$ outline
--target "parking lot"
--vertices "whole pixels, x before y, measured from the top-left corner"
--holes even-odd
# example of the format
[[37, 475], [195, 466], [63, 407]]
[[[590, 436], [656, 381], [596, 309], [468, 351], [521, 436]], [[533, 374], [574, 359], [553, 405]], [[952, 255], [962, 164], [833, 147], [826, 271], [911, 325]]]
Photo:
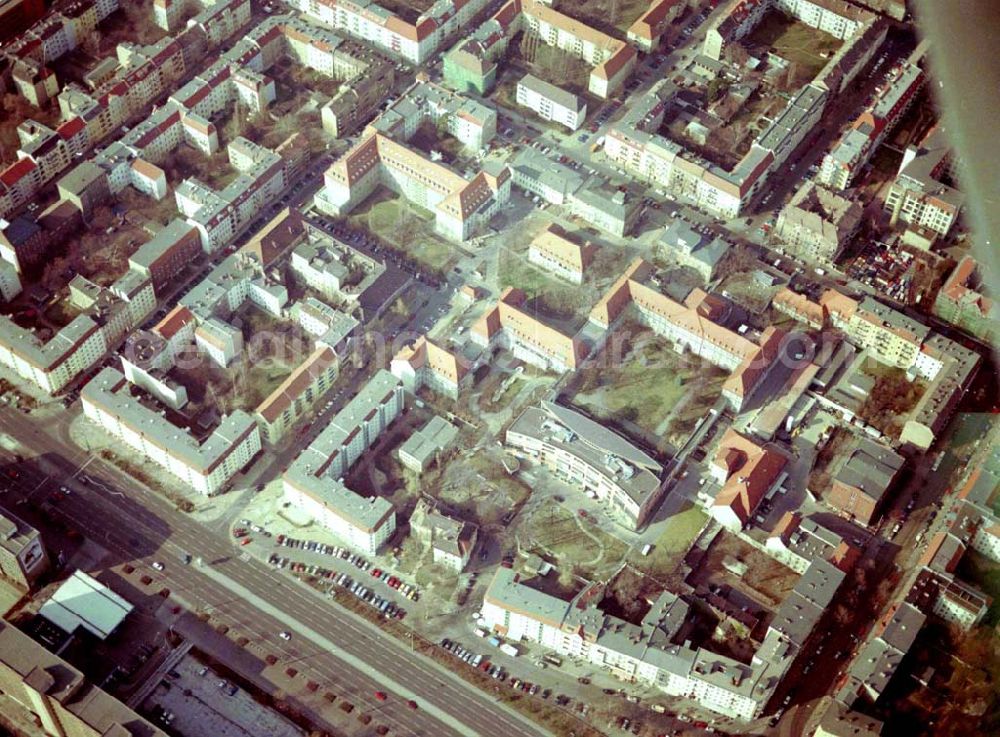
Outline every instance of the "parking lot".
[[165, 677], [143, 704], [143, 709], [154, 722], [174, 733], [188, 737], [201, 737], [208, 735], [215, 737], [298, 737], [303, 734], [302, 730], [279, 714], [256, 701], [251, 694], [221, 677], [188, 653]]

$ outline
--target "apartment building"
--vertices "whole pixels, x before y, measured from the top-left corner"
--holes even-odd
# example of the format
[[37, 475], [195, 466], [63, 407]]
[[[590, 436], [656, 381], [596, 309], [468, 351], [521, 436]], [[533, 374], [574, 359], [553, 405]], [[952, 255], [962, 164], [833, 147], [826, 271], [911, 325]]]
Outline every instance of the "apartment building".
[[382, 183], [411, 201], [435, 213], [435, 230], [446, 237], [458, 241], [467, 240], [479, 228], [486, 224], [509, 198], [511, 181], [509, 168], [488, 161], [479, 173], [467, 179], [441, 163], [430, 161], [404, 144], [424, 122], [431, 122], [471, 149], [478, 149], [492, 139], [496, 131], [496, 112], [491, 108], [429, 82], [418, 81], [366, 129], [360, 141], [326, 171], [324, 189], [317, 195], [316, 204], [322, 211], [339, 216], [344, 215], [365, 199]]
[[637, 53], [631, 46], [554, 9], [550, 4], [537, 0], [520, 0], [523, 29], [539, 37], [544, 43], [561, 49], [594, 65], [588, 81], [588, 92], [602, 99], [606, 99], [614, 95], [629, 77], [637, 62]]
[[586, 102], [579, 97], [532, 75], [528, 74], [518, 81], [516, 88], [516, 103], [537, 113], [544, 120], [558, 123], [575, 132], [583, 123], [586, 117], [587, 109]]
[[536, 195], [546, 202], [558, 205], [566, 204], [572, 194], [583, 186], [584, 177], [571, 168], [555, 161], [530, 147], [523, 147], [509, 162], [514, 185], [521, 188], [529, 196]]
[[587, 589], [569, 603], [525, 585], [512, 569], [500, 567], [491, 581], [481, 609], [487, 628], [512, 640], [533, 642], [564, 656], [578, 658], [607, 671], [619, 679], [657, 688], [668, 695], [693, 699], [706, 708], [734, 719], [747, 721], [757, 717], [843, 583], [844, 573], [821, 560], [810, 566], [776, 614], [775, 619], [749, 665], [705, 650], [692, 648], [686, 643], [688, 604], [670, 592], [662, 592], [640, 624], [631, 624], [596, 609]]
[[615, 184], [599, 176], [595, 175], [586, 180], [583, 185], [568, 195], [566, 203], [570, 213], [586, 222], [619, 238], [623, 238], [633, 230], [640, 212], [641, 198], [639, 189]]
[[679, 114], [675, 100], [679, 91], [671, 80], [662, 80], [653, 86], [647, 94], [639, 97], [620, 120], [611, 127], [605, 138], [604, 150], [609, 159], [639, 180], [664, 189], [719, 217], [735, 218], [760, 189], [769, 174], [779, 168], [788, 156], [814, 127], [826, 104], [828, 93], [816, 85], [807, 85], [790, 99], [784, 111], [760, 133], [748, 152], [731, 170], [725, 170], [694, 155], [678, 143], [661, 135], [659, 131], [666, 116]]
[[175, 425], [145, 403], [131, 397], [125, 376], [115, 369], [105, 368], [81, 390], [84, 415], [107, 433], [166, 470], [196, 491], [205, 495], [213, 495], [223, 490], [228, 483], [261, 449], [260, 434], [257, 426], [250, 415], [240, 410], [223, 417], [220, 423], [207, 438], [199, 442], [190, 432]]
[[247, 301], [275, 317], [280, 317], [288, 299], [287, 287], [273, 281], [266, 275], [258, 257], [250, 251], [241, 250], [228, 256], [203, 279], [178, 300], [178, 305], [188, 309], [200, 326], [214, 319], [221, 322], [227, 319]]
[[180, 273], [196, 259], [201, 251], [201, 240], [198, 230], [192, 225], [180, 219], [176, 218], [157, 232], [153, 238], [140, 246], [129, 258], [129, 267], [151, 280], [155, 294], [160, 295], [168, 284]]
[[340, 356], [343, 357], [351, 339], [355, 334], [360, 323], [356, 318], [346, 312], [334, 308], [312, 297], [308, 297], [293, 304], [290, 310], [291, 318], [308, 333], [313, 336], [317, 347], [328, 347]]
[[947, 142], [944, 130], [938, 126], [934, 126], [917, 146], [911, 145], [906, 149], [895, 180], [886, 196], [885, 209], [890, 215], [891, 223], [927, 229], [942, 237], [948, 234], [959, 215], [964, 202], [964, 195], [946, 182], [954, 178], [950, 147]]
[[14, 514], [3, 510], [0, 514], [0, 576], [22, 589], [29, 590], [33, 588], [36, 581], [49, 569], [49, 559], [39, 532]]
[[818, 182], [836, 190], [842, 190], [852, 186], [858, 175], [867, 164], [874, 152], [914, 103], [925, 81], [925, 76], [919, 66], [910, 60], [893, 68], [888, 79], [876, 88], [875, 99], [855, 120], [824, 157], [816, 178]]
[[614, 95], [628, 79], [637, 61], [637, 53], [629, 44], [601, 32], [555, 9], [554, 4], [533, 0], [508, 0], [491, 17], [445, 56], [445, 78], [457, 88], [483, 95], [488, 93], [496, 81], [498, 64], [509, 45], [509, 40], [519, 32], [530, 34], [546, 45], [557, 47], [594, 66], [588, 81], [588, 91], [599, 98], [606, 99]]
[[689, 6], [688, 0], [653, 0], [647, 11], [640, 16], [629, 28], [626, 33], [627, 40], [640, 51], [648, 54], [656, 51], [659, 47], [661, 37], [673, 22], [679, 18]]
[[906, 656], [927, 619], [926, 615], [909, 603], [894, 605], [876, 625], [847, 670], [846, 677], [836, 695], [837, 699], [850, 707], [858, 704], [875, 703], [886, 689]]
[[443, 76], [448, 85], [464, 94], [474, 93], [483, 96], [489, 95], [495, 85], [500, 62], [507, 50], [511, 39], [520, 28], [521, 16], [519, 0], [509, 0], [486, 21], [444, 55]]
[[298, 419], [305, 415], [331, 387], [339, 373], [339, 361], [333, 350], [327, 347], [319, 347], [308, 356], [292, 372], [254, 411], [253, 415], [259, 426], [265, 441], [273, 445], [279, 442]]
[[119, 355], [124, 376], [129, 383], [141, 388], [153, 396], [157, 401], [173, 410], [179, 410], [188, 403], [187, 387], [172, 379], [167, 373], [174, 365], [176, 355], [168, 340], [155, 331], [138, 330], [129, 335]]
[[889, 448], [865, 437], [855, 437], [852, 449], [834, 471], [830, 491], [824, 496], [823, 501], [840, 514], [864, 525], [870, 525], [876, 520], [884, 505], [891, 489], [904, 464], [904, 458]]
[[693, 290], [683, 303], [679, 303], [646, 284], [655, 269], [641, 259], [636, 259], [591, 311], [588, 321], [606, 331], [621, 318], [630, 306], [634, 306], [639, 319], [658, 334], [672, 343], [678, 352], [690, 351], [699, 357], [732, 372], [723, 385], [723, 397], [737, 410], [742, 408], [776, 363], [785, 333], [770, 326], [754, 341], [749, 331], [734, 330], [722, 324], [728, 311], [725, 300], [699, 289]]
[[863, 212], [861, 206], [811, 181], [806, 181], [796, 192], [780, 213], [772, 236], [782, 243], [787, 253], [808, 263], [833, 264], [861, 225]]
[[479, 318], [470, 331], [471, 341], [485, 348], [496, 346], [509, 350], [517, 357], [543, 369], [563, 372], [576, 369], [587, 353], [586, 345], [580, 338], [567, 336], [540, 321], [525, 309], [527, 298], [522, 290], [508, 286], [502, 293], [496, 305]]
[[186, 179], [175, 188], [176, 207], [200, 233], [202, 246], [207, 253], [215, 253], [226, 245], [270, 203], [276, 200], [287, 185], [285, 177], [285, 163], [281, 156], [242, 137], [238, 137], [227, 146], [230, 163], [241, 174], [222, 190], [216, 191], [193, 179]]
[[299, 454], [283, 475], [284, 494], [287, 500], [350, 545], [373, 555], [394, 533], [396, 526], [395, 510], [389, 501], [381, 497], [365, 498], [346, 487], [341, 480], [350, 468], [378, 439], [402, 411], [404, 390], [399, 380], [386, 370], [379, 370], [357, 394], [328, 424], [306, 449]]
[[769, 175], [780, 170], [789, 155], [814, 131], [828, 101], [850, 84], [885, 38], [887, 26], [874, 15], [840, 0], [736, 0], [707, 29], [702, 53], [712, 59], [720, 59], [726, 46], [748, 34], [773, 7], [847, 41], [829, 60], [813, 82], [800, 89], [789, 100], [784, 110], [762, 130], [741, 160], [730, 171], [713, 164], [659, 133], [665, 117], [681, 114], [674, 100], [679, 92], [671, 81], [663, 80], [634, 102], [624, 117], [612, 126], [605, 139], [605, 154], [633, 176], [669, 192], [720, 218], [734, 218], [757, 195]]
[[703, 45], [703, 54], [719, 60], [727, 45], [741, 39], [757, 26], [769, 10], [774, 10], [790, 16], [805, 24], [842, 40], [847, 40], [859, 34], [865, 26], [875, 15], [844, 0], [731, 0], [725, 12], [708, 27]]
[[729, 429], [719, 442], [714, 455], [708, 466], [709, 474], [721, 487], [709, 502], [708, 509], [711, 516], [725, 528], [737, 532], [747, 525], [764, 499], [776, 490], [787, 477], [785, 470], [787, 458], [772, 449], [761, 446], [733, 430]]
[[1000, 336], [1000, 309], [995, 301], [982, 292], [978, 271], [978, 263], [970, 256], [966, 255], [962, 258], [943, 284], [937, 295], [933, 314], [984, 340], [992, 340]]
[[882, 363], [906, 370], [909, 377], [925, 381], [927, 385], [916, 405], [905, 419], [900, 441], [926, 451], [947, 424], [982, 363], [979, 354], [931, 330], [921, 323], [868, 297], [858, 301], [830, 289], [822, 294], [817, 304], [800, 295], [791, 300], [787, 296], [779, 302], [787, 309], [841, 330], [851, 344], [869, 352], [870, 357]]
[[412, 344], [401, 349], [391, 361], [390, 372], [400, 380], [407, 391], [416, 394], [421, 388], [425, 387], [456, 400], [470, 373], [469, 362], [461, 354], [453, 353], [422, 335]]
[[765, 543], [766, 552], [773, 558], [800, 574], [804, 573], [815, 559], [826, 560], [847, 573], [861, 557], [861, 550], [848, 541], [845, 536], [822, 524], [821, 517], [817, 515], [802, 517], [799, 513], [788, 511], [779, 521], [769, 535]]
[[75, 277], [70, 286], [71, 306], [77, 311], [72, 320], [44, 342], [34, 330], [23, 328], [8, 318], [0, 316], [0, 362], [22, 378], [31, 382], [50, 395], [56, 394], [74, 379], [94, 365], [131, 330], [144, 322], [155, 311], [156, 303], [152, 282], [138, 271], [130, 270], [109, 287], [100, 287], [79, 276]]
[[305, 284], [329, 299], [357, 303], [361, 296], [385, 271], [384, 265], [343, 241], [311, 227], [305, 227], [302, 241], [293, 248], [289, 262], [292, 273]]
[[525, 409], [506, 432], [505, 444], [515, 455], [547, 468], [559, 478], [579, 488], [587, 495], [600, 501], [610, 518], [632, 530], [640, 529], [659, 506], [664, 494], [663, 466], [624, 438], [575, 410], [545, 400], [538, 406]]
[[13, 300], [22, 290], [21, 282], [17, 268], [12, 264], [5, 260], [0, 260], [0, 301], [7, 302]]
[[707, 283], [714, 279], [718, 269], [730, 250], [730, 244], [718, 236], [710, 237], [696, 230], [683, 219], [677, 218], [667, 227], [659, 239], [658, 245], [664, 255], [679, 266], [690, 268], [697, 272]]
[[23, 710], [23, 718], [37, 720], [39, 733], [50, 737], [167, 737], [166, 733], [143, 718], [130, 708], [88, 681], [81, 672], [9, 623], [0, 621], [0, 691], [4, 696], [4, 704], [14, 710]]
[[346, 34], [372, 45], [389, 55], [402, 58], [413, 64], [423, 64], [446, 42], [461, 32], [481, 12], [488, 6], [487, 0], [445, 0], [435, 3], [413, 20], [409, 20], [382, 7], [372, 0], [290, 0], [289, 5], [299, 11]]
[[529, 247], [528, 258], [529, 262], [557, 276], [575, 284], [582, 284], [586, 271], [593, 261], [598, 246], [588, 242], [580, 244], [558, 225], [553, 223], [546, 226], [532, 241]]

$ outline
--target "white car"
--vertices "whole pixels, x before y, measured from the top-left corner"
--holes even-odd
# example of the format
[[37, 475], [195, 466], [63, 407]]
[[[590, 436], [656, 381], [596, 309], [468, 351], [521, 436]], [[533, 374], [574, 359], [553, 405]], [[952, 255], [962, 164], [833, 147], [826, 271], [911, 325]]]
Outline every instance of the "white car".
[[284, 640], [289, 642], [291, 638], [291, 634], [287, 631], [282, 631], [280, 632], [279, 633], [279, 637]]
[[165, 568], [163, 563], [158, 561], [154, 561], [151, 565], [152, 568], [158, 571], [164, 571], [164, 567]]

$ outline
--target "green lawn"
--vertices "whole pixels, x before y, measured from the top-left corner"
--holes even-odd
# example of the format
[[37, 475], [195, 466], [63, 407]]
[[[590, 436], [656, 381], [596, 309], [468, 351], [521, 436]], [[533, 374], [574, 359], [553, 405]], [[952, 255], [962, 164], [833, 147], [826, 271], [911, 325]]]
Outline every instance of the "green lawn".
[[684, 361], [665, 341], [655, 339], [632, 350], [617, 366], [602, 368], [596, 388], [587, 387], [577, 395], [575, 401], [587, 407], [596, 415], [633, 422], [647, 432], [660, 434], [660, 426], [683, 397], [693, 393], [693, 403], [699, 414], [717, 399], [723, 377], [705, 367], [699, 362]]
[[663, 533], [657, 540], [649, 556], [642, 556], [640, 550], [634, 550], [629, 561], [640, 570], [654, 575], [670, 573], [681, 560], [704, 526], [708, 516], [698, 507], [686, 502], [686, 507], [669, 519]]
[[520, 252], [505, 248], [500, 251], [498, 267], [498, 277], [501, 288], [508, 286], [514, 286], [524, 291], [529, 299], [538, 299], [542, 307], [555, 315], [571, 315], [585, 308], [586, 300], [581, 294], [581, 288], [549, 277], [546, 273], [528, 262], [526, 252]]
[[400, 212], [399, 204], [393, 200], [386, 200], [374, 204], [369, 211], [368, 220], [371, 230], [378, 232], [386, 231], [396, 224], [399, 218]]
[[455, 255], [453, 247], [434, 233], [434, 214], [405, 201], [397, 194], [386, 188], [380, 188], [351, 213], [350, 220], [358, 226], [366, 229], [378, 236], [392, 247], [406, 254], [435, 272], [446, 271]]

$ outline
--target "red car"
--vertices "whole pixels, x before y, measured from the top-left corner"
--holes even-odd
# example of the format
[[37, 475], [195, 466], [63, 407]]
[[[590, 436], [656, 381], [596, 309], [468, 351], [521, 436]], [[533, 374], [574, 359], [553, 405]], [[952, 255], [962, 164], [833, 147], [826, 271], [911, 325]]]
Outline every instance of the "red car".
[[374, 694], [375, 698], [379, 701], [386, 701], [387, 697], [386, 693], [381, 691], [376, 691]]
[[252, 542], [252, 538], [247, 537], [242, 540], [241, 539], [240, 545], [243, 546], [250, 544]]
[[412, 709], [416, 710], [418, 707], [417, 702], [413, 700], [408, 700], [407, 702], [407, 706], [411, 709]]
[[380, 574], [382, 573], [381, 569], [377, 568], [376, 568], [371, 571], [371, 575], [377, 578], [382, 575]]

